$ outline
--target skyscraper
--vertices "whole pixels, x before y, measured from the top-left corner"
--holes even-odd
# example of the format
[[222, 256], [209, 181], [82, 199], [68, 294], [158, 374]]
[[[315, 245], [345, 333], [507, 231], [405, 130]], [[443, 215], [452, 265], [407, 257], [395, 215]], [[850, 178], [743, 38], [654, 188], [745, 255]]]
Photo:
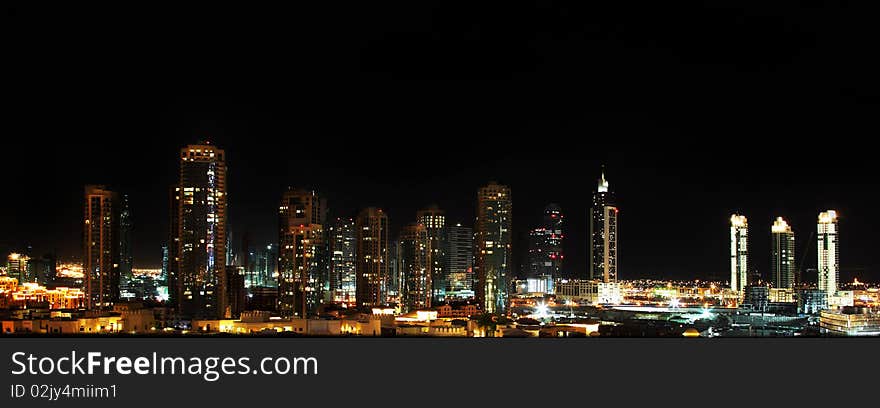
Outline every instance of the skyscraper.
[[179, 181], [172, 207], [177, 207], [177, 242], [178, 264], [176, 281], [179, 309], [184, 316], [208, 318], [221, 318], [226, 315], [227, 297], [226, 254], [227, 196], [225, 152], [207, 142], [182, 147], [180, 154], [180, 168]]
[[387, 303], [389, 281], [388, 268], [389, 237], [388, 224], [388, 217], [384, 211], [374, 207], [369, 207], [361, 211], [356, 220], [357, 244], [356, 255], [357, 259], [356, 266], [357, 279], [356, 281], [357, 305], [363, 307], [381, 306]]
[[432, 276], [430, 272], [431, 256], [431, 241], [426, 225], [419, 223], [413, 223], [403, 227], [398, 244], [398, 269], [402, 275], [400, 295], [405, 311], [409, 311], [430, 308], [432, 304]]
[[119, 217], [120, 217], [119, 226], [120, 241], [119, 248], [120, 253], [119, 260], [120, 285], [122, 290], [129, 290], [129, 285], [133, 278], [132, 273], [133, 262], [132, 251], [132, 224], [131, 213], [127, 194], [123, 194], [121, 197]]
[[504, 314], [507, 310], [508, 294], [508, 276], [510, 272], [512, 243], [512, 200], [510, 187], [493, 183], [479, 189], [477, 197], [477, 213], [474, 230], [474, 272], [478, 280], [476, 291], [476, 300], [486, 313]]
[[35, 281], [35, 274], [29, 269], [30, 259], [28, 255], [21, 253], [12, 253], [8, 255], [7, 260], [6, 272], [8, 277], [16, 278], [21, 283]]
[[826, 297], [829, 298], [835, 296], [838, 290], [839, 274], [838, 216], [835, 210], [829, 210], [819, 214], [817, 235], [818, 245], [818, 289], [825, 291]]
[[434, 205], [417, 212], [416, 218], [416, 222], [424, 226], [426, 238], [429, 241], [425, 243], [428, 251], [427, 256], [427, 272], [430, 276], [431, 284], [430, 288], [432, 300], [439, 303], [445, 300], [446, 292], [446, 284], [447, 274], [445, 270], [446, 264], [445, 258], [446, 236], [446, 219], [444, 211]]
[[119, 259], [120, 255], [120, 217], [119, 198], [118, 194], [101, 185], [86, 185], [85, 190], [84, 221], [84, 233], [83, 237], [84, 249], [84, 283], [86, 296], [85, 305], [87, 309], [108, 308], [119, 299], [120, 289]]
[[327, 279], [327, 271], [326, 240], [324, 226], [326, 222], [327, 208], [326, 200], [313, 191], [298, 189], [290, 189], [283, 194], [279, 211], [279, 312], [284, 316], [305, 316], [314, 312], [323, 298], [323, 284]]
[[733, 214], [730, 220], [731, 224], [730, 231], [730, 264], [731, 270], [730, 289], [737, 292], [741, 297], [747, 284], [748, 264], [748, 226], [746, 217], [741, 215]]
[[474, 238], [473, 229], [459, 224], [447, 226], [446, 254], [447, 288], [446, 292], [447, 298], [452, 297], [459, 299], [473, 297], [474, 286], [473, 265], [474, 247], [473, 249]]
[[332, 292], [332, 298], [333, 302], [350, 303], [356, 302], [356, 276], [355, 271], [357, 240], [354, 222], [352, 218], [336, 218], [330, 228], [329, 248], [330, 254], [330, 288]]
[[793, 289], [795, 281], [795, 235], [788, 223], [781, 217], [777, 217], [774, 223], [771, 227], [771, 280], [774, 288]]
[[248, 287], [277, 287], [277, 282], [275, 282], [275, 277], [277, 273], [278, 259], [278, 244], [269, 244], [256, 251], [252, 275], [247, 283]]
[[590, 235], [591, 239], [590, 252], [590, 278], [607, 283], [616, 283], [618, 279], [618, 250], [617, 246], [618, 218], [618, 209], [615, 203], [614, 195], [610, 188], [603, 171], [599, 180], [598, 186], [593, 195], [590, 223]]
[[562, 228], [563, 216], [560, 207], [555, 204], [550, 204], [544, 208], [542, 225], [529, 232], [528, 265], [527, 278], [534, 278], [543, 277], [556, 278], [560, 277], [564, 255], [562, 246], [563, 234]]
[[183, 287], [179, 272], [180, 270], [180, 231], [179, 227], [180, 217], [180, 184], [170, 185], [169, 192], [169, 233], [167, 243], [168, 261], [166, 277], [166, 282], [168, 293], [168, 304], [175, 308], [179, 313], [182, 309], [183, 291]]

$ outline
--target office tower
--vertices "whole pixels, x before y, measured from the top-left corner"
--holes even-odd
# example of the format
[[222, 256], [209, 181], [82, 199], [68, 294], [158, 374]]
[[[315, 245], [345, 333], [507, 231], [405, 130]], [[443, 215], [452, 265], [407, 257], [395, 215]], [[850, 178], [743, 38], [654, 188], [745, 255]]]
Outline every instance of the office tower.
[[564, 255], [562, 246], [563, 234], [562, 228], [563, 218], [560, 207], [555, 204], [550, 204], [544, 209], [542, 225], [530, 231], [529, 235], [528, 262], [527, 278], [560, 278], [562, 265]]
[[402, 275], [400, 291], [400, 297], [405, 311], [410, 311], [430, 308], [432, 303], [432, 276], [430, 272], [431, 256], [431, 241], [426, 225], [419, 223], [414, 223], [403, 227], [398, 243], [398, 269]]
[[129, 285], [133, 278], [132, 273], [133, 262], [132, 251], [132, 222], [128, 196], [126, 193], [121, 196], [119, 215], [119, 228], [120, 240], [119, 249], [120, 253], [119, 258], [119, 264], [120, 282], [121, 290], [127, 290]]
[[438, 303], [444, 301], [446, 296], [446, 284], [447, 274], [445, 270], [446, 263], [445, 259], [446, 221], [445, 213], [435, 205], [421, 210], [417, 212], [416, 222], [424, 226], [427, 242], [425, 242], [428, 251], [427, 268], [427, 272], [430, 276], [431, 284], [430, 288], [432, 300]]
[[326, 242], [324, 227], [326, 222], [327, 206], [326, 200], [313, 191], [301, 189], [290, 189], [283, 193], [279, 210], [279, 303], [278, 310], [284, 317], [297, 316], [304, 317], [315, 311], [323, 297], [323, 284], [326, 280], [327, 269]]
[[616, 283], [618, 279], [618, 251], [617, 247], [618, 209], [615, 203], [614, 195], [610, 188], [603, 171], [599, 180], [598, 186], [593, 195], [590, 223], [590, 278], [606, 283]]
[[748, 264], [748, 226], [746, 217], [741, 215], [733, 214], [730, 219], [731, 224], [730, 231], [730, 264], [731, 270], [730, 289], [742, 295], [747, 284]]
[[56, 275], [56, 260], [54, 254], [44, 254], [43, 256], [37, 257], [31, 257], [27, 262], [27, 270], [33, 281], [45, 286], [49, 286], [54, 283]]
[[355, 270], [357, 239], [354, 220], [350, 218], [336, 218], [329, 229], [330, 273], [330, 285], [333, 302], [350, 303], [356, 303], [356, 275]]
[[9, 277], [17, 279], [19, 283], [32, 282], [35, 280], [33, 275], [29, 269], [29, 265], [30, 257], [25, 254], [19, 253], [12, 253], [8, 255], [7, 260], [6, 273]]
[[446, 290], [447, 298], [457, 298], [459, 299], [473, 297], [474, 284], [473, 269], [473, 254], [474, 256], [473, 240], [474, 236], [472, 228], [462, 226], [459, 222], [459, 224], [447, 226], [446, 254], [447, 288]]
[[277, 287], [278, 263], [278, 244], [269, 244], [266, 248], [263, 257], [265, 263], [262, 269], [262, 285], [268, 287]]
[[401, 303], [400, 294], [401, 289], [405, 286], [403, 282], [404, 276], [402, 272], [399, 268], [399, 240], [390, 241], [386, 253], [387, 277], [384, 281], [386, 282], [386, 288], [385, 299], [389, 303]]
[[825, 291], [826, 298], [835, 297], [838, 289], [839, 275], [839, 259], [838, 216], [835, 210], [829, 210], [819, 214], [817, 235], [818, 243], [818, 289]]
[[225, 266], [226, 254], [227, 196], [225, 152], [207, 142], [183, 147], [180, 152], [180, 170], [179, 181], [172, 207], [177, 207], [177, 255], [179, 259], [176, 281], [179, 309], [184, 316], [204, 318], [220, 318], [226, 315], [227, 297], [226, 285], [228, 280]]
[[179, 278], [180, 262], [180, 232], [179, 228], [180, 214], [180, 188], [178, 183], [169, 187], [169, 231], [167, 243], [168, 255], [168, 263], [166, 277], [166, 282], [168, 293], [168, 304], [180, 312], [183, 298], [182, 283]]
[[795, 284], [795, 235], [788, 223], [781, 217], [778, 216], [771, 227], [771, 280], [774, 288], [792, 289]]
[[388, 217], [384, 211], [374, 207], [370, 207], [361, 211], [356, 220], [355, 226], [357, 235], [356, 264], [356, 301], [358, 306], [363, 307], [381, 306], [387, 303], [389, 281], [388, 268], [389, 237], [388, 226]]
[[119, 259], [120, 255], [120, 218], [119, 197], [117, 193], [109, 190], [104, 186], [98, 185], [86, 185], [85, 190], [84, 221], [84, 233], [83, 237], [84, 249], [84, 283], [86, 296], [85, 305], [87, 309], [95, 309], [108, 308], [119, 299], [120, 291]]
[[477, 200], [477, 213], [474, 230], [474, 272], [477, 277], [476, 298], [478, 303], [485, 313], [505, 314], [507, 310], [508, 290], [508, 276], [510, 272], [512, 243], [512, 201], [510, 188], [493, 182], [479, 189]]

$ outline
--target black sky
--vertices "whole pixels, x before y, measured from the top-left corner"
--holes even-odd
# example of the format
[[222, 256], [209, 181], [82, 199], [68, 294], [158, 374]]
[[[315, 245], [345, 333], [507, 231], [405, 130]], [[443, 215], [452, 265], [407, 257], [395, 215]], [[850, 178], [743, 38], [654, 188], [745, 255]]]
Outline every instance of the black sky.
[[36, 252], [56, 251], [63, 256], [79, 255], [82, 185], [102, 182], [130, 195], [133, 208], [136, 266], [157, 266], [167, 227], [167, 186], [175, 180], [177, 149], [205, 137], [228, 151], [231, 229], [236, 240], [246, 230], [257, 245], [274, 241], [278, 193], [288, 185], [312, 187], [327, 195], [334, 214], [350, 215], [371, 204], [388, 209], [395, 228], [411, 220], [418, 208], [435, 202], [450, 213], [450, 221], [472, 222], [476, 188], [494, 179], [513, 188], [517, 256], [523, 249], [523, 234], [538, 221], [544, 204], [558, 202], [566, 215], [567, 274], [586, 274], [587, 208], [602, 163], [621, 206], [621, 277], [727, 277], [728, 216], [735, 211], [750, 217], [753, 266], [766, 274], [769, 267], [769, 227], [774, 216], [784, 216], [793, 224], [806, 267], [815, 266], [815, 244], [804, 252], [818, 212], [830, 208], [840, 210], [843, 278], [880, 279], [880, 265], [873, 255], [878, 224], [874, 139], [877, 127], [876, 11], [841, 2], [783, 2], [751, 6], [715, 1], [702, 2], [535, 2], [524, 4], [430, 6], [421, 2], [272, 9], [68, 9], [8, 8], [4, 123], [3, 174], [6, 180], [0, 219], [0, 251], [33, 244]]

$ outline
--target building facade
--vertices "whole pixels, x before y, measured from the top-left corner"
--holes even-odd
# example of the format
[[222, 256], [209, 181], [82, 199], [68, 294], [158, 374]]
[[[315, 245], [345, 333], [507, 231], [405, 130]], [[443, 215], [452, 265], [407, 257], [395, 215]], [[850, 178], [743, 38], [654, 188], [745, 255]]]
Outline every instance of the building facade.
[[431, 294], [433, 302], [443, 302], [446, 296], [447, 278], [446, 264], [445, 241], [447, 239], [446, 228], [446, 217], [444, 211], [435, 206], [431, 206], [417, 212], [416, 222], [424, 227], [427, 242], [425, 244], [427, 248], [427, 272], [430, 276], [431, 284]]
[[839, 275], [839, 254], [838, 231], [838, 216], [835, 210], [829, 210], [819, 214], [817, 228], [818, 268], [818, 289], [823, 290], [827, 298], [834, 297], [838, 291]]
[[730, 281], [730, 289], [742, 296], [747, 285], [748, 265], [748, 225], [746, 217], [738, 214], [733, 214], [730, 219], [730, 266], [731, 270]]
[[484, 312], [500, 314], [506, 313], [508, 306], [508, 281], [510, 272], [512, 248], [512, 202], [511, 191], [509, 187], [495, 183], [491, 183], [479, 189], [477, 199], [477, 214], [474, 230], [474, 264], [473, 269], [478, 281], [475, 293], [477, 302]]
[[558, 205], [551, 204], [544, 208], [542, 225], [530, 231], [529, 238], [527, 278], [533, 278], [548, 277], [552, 279], [561, 277], [563, 257], [563, 215]]
[[207, 142], [182, 147], [180, 154], [179, 182], [171, 205], [177, 209], [177, 221], [172, 223], [176, 228], [177, 268], [174, 272], [178, 307], [182, 315], [190, 317], [223, 317], [226, 313], [227, 300], [226, 285], [227, 193], [225, 152]]
[[599, 180], [598, 186], [593, 196], [590, 221], [590, 278], [608, 283], [618, 282], [618, 252], [617, 243], [618, 215], [619, 211], [616, 205], [613, 193], [603, 171]]
[[793, 289], [795, 282], [795, 235], [791, 228], [782, 217], [778, 217], [771, 227], [771, 281], [774, 288], [785, 289]]
[[326, 239], [324, 227], [326, 222], [327, 208], [326, 200], [313, 191], [298, 189], [290, 189], [283, 194], [279, 211], [279, 304], [278, 309], [283, 317], [304, 316], [314, 312], [323, 299], [324, 285], [327, 280], [327, 268]]
[[389, 269], [388, 261], [389, 245], [388, 216], [382, 209], [371, 207], [361, 211], [356, 219], [355, 228], [357, 233], [356, 266], [356, 301], [358, 306], [363, 307], [383, 306], [388, 303]]
[[356, 275], [355, 271], [357, 240], [354, 220], [350, 218], [336, 218], [329, 229], [330, 275], [330, 286], [333, 302], [352, 304], [356, 302]]
[[431, 241], [427, 227], [420, 223], [413, 223], [404, 227], [399, 238], [397, 255], [398, 269], [402, 275], [400, 291], [400, 297], [404, 311], [423, 310], [432, 307], [432, 281], [433, 277], [430, 270], [432, 252], [430, 247]]
[[447, 264], [446, 269], [447, 274], [446, 289], [446, 294], [447, 298], [465, 299], [473, 297], [474, 289], [473, 260], [474, 251], [473, 244], [473, 229], [459, 224], [447, 226], [446, 255], [446, 260]]
[[85, 308], [90, 309], [108, 309], [119, 299], [120, 291], [120, 275], [119, 266], [120, 262], [119, 197], [117, 193], [109, 190], [104, 186], [98, 185], [89, 185], [85, 187], [84, 224], [84, 232], [83, 236], [84, 250], [83, 260], [84, 264], [84, 287], [86, 295]]

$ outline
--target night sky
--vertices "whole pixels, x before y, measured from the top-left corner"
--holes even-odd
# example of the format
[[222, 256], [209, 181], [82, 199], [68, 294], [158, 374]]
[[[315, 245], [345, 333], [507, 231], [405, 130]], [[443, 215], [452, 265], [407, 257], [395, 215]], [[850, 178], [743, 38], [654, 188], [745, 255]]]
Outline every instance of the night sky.
[[0, 211], [0, 249], [5, 253], [31, 244], [36, 254], [53, 251], [63, 258], [80, 256], [83, 184], [106, 184], [129, 195], [133, 211], [135, 267], [158, 267], [168, 225], [168, 186], [175, 181], [179, 148], [205, 138], [227, 151], [230, 223], [234, 243], [247, 231], [256, 246], [276, 241], [277, 206], [281, 191], [288, 186], [314, 188], [328, 197], [332, 215], [353, 216], [364, 206], [378, 206], [388, 210], [394, 230], [414, 219], [416, 209], [434, 203], [447, 210], [449, 221], [472, 225], [477, 188], [493, 180], [512, 186], [516, 254], [520, 263], [528, 229], [538, 224], [544, 204], [559, 203], [566, 217], [566, 275], [587, 276], [587, 214], [602, 164], [620, 205], [620, 277], [728, 278], [729, 214], [737, 211], [749, 217], [752, 269], [769, 274], [770, 226], [774, 217], [783, 215], [794, 227], [804, 268], [816, 266], [815, 241], [805, 248], [819, 212], [834, 208], [840, 212], [842, 279], [879, 280], [876, 157], [878, 71], [876, 11], [836, 2], [784, 2], [747, 7], [732, 1], [591, 4], [597, 2], [535, 2], [523, 5], [429, 7], [422, 2], [277, 9], [7, 9], [4, 88], [2, 173], [6, 182]]

